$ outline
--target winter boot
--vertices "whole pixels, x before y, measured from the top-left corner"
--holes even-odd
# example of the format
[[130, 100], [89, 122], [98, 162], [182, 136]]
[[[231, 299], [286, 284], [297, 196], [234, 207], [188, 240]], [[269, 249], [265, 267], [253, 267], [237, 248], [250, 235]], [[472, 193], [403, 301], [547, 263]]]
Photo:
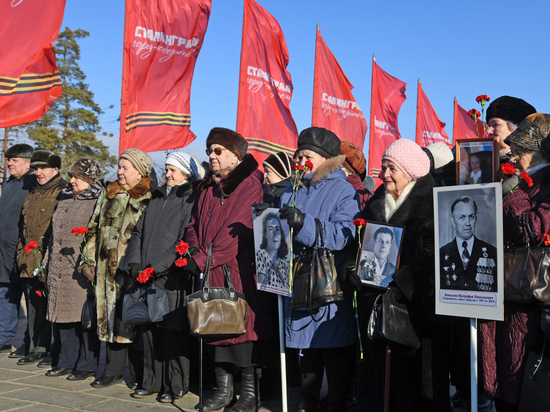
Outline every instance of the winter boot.
[[215, 367], [215, 373], [216, 381], [217, 385], [217, 389], [211, 398], [207, 399], [204, 403], [203, 411], [206, 412], [221, 410], [235, 400], [233, 375], [221, 367]]
[[255, 368], [254, 368], [251, 374], [246, 368], [241, 375], [241, 386], [239, 398], [237, 402], [230, 410], [230, 412], [252, 412], [257, 411], [260, 405], [260, 397], [257, 376]]

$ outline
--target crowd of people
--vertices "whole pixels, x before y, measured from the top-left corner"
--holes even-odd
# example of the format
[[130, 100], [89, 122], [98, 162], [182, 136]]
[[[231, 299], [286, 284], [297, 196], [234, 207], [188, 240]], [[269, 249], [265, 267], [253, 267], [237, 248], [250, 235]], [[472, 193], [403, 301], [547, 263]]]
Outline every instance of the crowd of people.
[[[198, 357], [196, 338], [190, 334], [185, 297], [200, 288], [201, 276], [209, 264], [210, 286], [223, 286], [228, 273], [236, 291], [247, 298], [246, 332], [238, 336], [205, 338], [207, 358], [204, 376], [211, 377], [215, 391], [204, 403], [204, 411], [230, 410], [234, 412], [256, 411], [263, 396], [271, 396], [280, 381], [278, 315], [275, 295], [257, 289], [259, 284], [286, 287], [293, 267], [285, 259], [289, 249], [295, 258], [318, 245], [331, 251], [342, 293], [340, 298], [313, 311], [292, 308], [290, 298], [284, 297], [284, 334], [290, 379], [294, 370], [299, 370], [300, 400], [297, 412], [332, 411], [382, 411], [389, 399], [389, 411], [449, 411], [469, 400], [469, 319], [435, 315], [436, 280], [433, 187], [456, 185], [455, 155], [443, 142], [423, 148], [407, 138], [394, 141], [383, 154], [379, 187], [366, 173], [366, 158], [358, 147], [323, 128], [311, 127], [301, 131], [293, 158], [284, 152], [272, 154], [263, 163], [263, 174], [243, 137], [230, 129], [213, 128], [206, 139], [207, 166], [181, 150], [168, 153], [165, 164], [165, 183], [159, 186], [151, 177], [153, 162], [147, 154], [133, 147], [120, 154], [116, 182], [105, 182], [98, 162], [83, 157], [68, 167], [66, 180], [61, 176], [61, 157], [49, 150], [35, 150], [27, 144], [15, 144], [4, 153], [10, 176], [3, 186], [0, 201], [0, 349], [21, 364], [47, 368], [46, 376], [78, 380], [93, 378], [91, 385], [98, 389], [122, 382], [128, 358], [132, 396], [139, 399], [157, 396], [160, 402], [177, 402], [189, 392], [191, 365]], [[500, 160], [516, 169], [503, 183], [503, 224], [505, 244], [514, 246], [543, 245], [550, 226], [550, 117], [520, 99], [503, 95], [488, 107], [488, 136], [500, 142]], [[494, 403], [498, 412], [517, 410], [526, 358], [531, 349], [541, 349], [545, 333], [550, 337], [550, 307], [541, 303], [505, 302], [504, 321], [479, 321], [479, 410]], [[376, 298], [387, 291], [362, 282], [364, 268], [358, 263], [356, 218], [404, 228], [398, 266], [386, 260], [395, 232], [382, 228], [373, 235], [378, 244], [376, 274], [391, 279], [388, 289], [394, 299], [407, 306], [420, 347], [393, 346], [389, 369], [386, 342], [368, 338], [367, 328]], [[141, 285], [145, 269], [155, 269], [148, 282], [167, 295], [168, 312], [160, 322], [138, 325], [122, 322], [123, 298]], [[26, 301], [28, 322], [23, 346], [11, 350], [23, 293]], [[255, 251], [253, 219], [269, 208], [280, 209], [265, 216], [260, 251]], [[472, 214], [474, 233], [477, 205], [464, 198], [452, 207]], [[83, 307], [94, 301], [94, 320], [91, 326], [82, 322]], [[472, 183], [483, 181], [475, 155], [470, 160]], [[283, 220], [293, 230], [290, 246], [281, 237]], [[102, 375], [98, 370], [101, 342], [105, 342], [106, 364]], [[321, 399], [323, 376], [327, 375], [328, 395]], [[179, 248], [183, 241], [187, 246], [183, 265]], [[457, 238], [464, 235], [451, 217]], [[529, 184], [519, 175], [525, 171], [533, 181]], [[526, 237], [526, 220], [532, 232]], [[457, 389], [451, 398], [450, 383]], [[239, 397], [234, 388], [240, 380]], [[263, 259], [257, 269], [255, 257]]]

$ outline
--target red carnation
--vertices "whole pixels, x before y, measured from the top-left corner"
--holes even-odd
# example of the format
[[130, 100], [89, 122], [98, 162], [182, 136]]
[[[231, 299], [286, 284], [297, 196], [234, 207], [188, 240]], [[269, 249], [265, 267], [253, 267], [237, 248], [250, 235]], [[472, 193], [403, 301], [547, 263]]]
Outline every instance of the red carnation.
[[24, 249], [26, 253], [30, 253], [34, 249], [38, 247], [37, 242], [35, 241], [31, 241], [26, 245]]
[[74, 228], [72, 228], [70, 232], [72, 234], [76, 236], [80, 233], [80, 229], [76, 227]]
[[178, 254], [183, 255], [188, 252], [189, 244], [183, 241], [179, 241], [181, 242], [175, 248], [178, 253]]
[[509, 163], [503, 163], [501, 167], [502, 172], [507, 175], [511, 175], [515, 173], [515, 167], [513, 166]]
[[490, 101], [490, 99], [487, 95], [480, 95], [476, 97], [476, 102], [484, 104], [483, 100], [484, 101], [486, 102]]
[[294, 167], [295, 170], [304, 170], [304, 166], [298, 165], [300, 164], [295, 164]]
[[550, 234], [545, 234], [543, 235], [544, 239], [544, 245], [546, 246], [550, 246]]
[[532, 187], [533, 186], [533, 182], [532, 178], [528, 175], [526, 171], [522, 171], [521, 174], [521, 178], [527, 183], [528, 187]]
[[481, 116], [480, 112], [474, 109], [470, 109], [472, 110], [468, 111], [468, 114], [475, 122], [477, 118]]
[[183, 258], [182, 258], [175, 260], [175, 265], [178, 267], [183, 267], [187, 265], [187, 259]]
[[154, 269], [150, 267], [145, 269], [138, 275], [137, 280], [140, 283], [146, 283], [152, 276], [154, 272]]
[[305, 165], [309, 170], [313, 170], [314, 166], [312, 162], [309, 160], [308, 159], [305, 163]]
[[366, 221], [364, 219], [358, 218], [353, 221], [353, 224], [358, 227], [362, 227], [366, 225]]
[[85, 227], [81, 227], [77, 230], [79, 230], [79, 234], [87, 234], [88, 232], [87, 228]]
[[39, 297], [43, 297], [43, 293], [39, 290], [34, 291], [36, 292], [36, 293]]

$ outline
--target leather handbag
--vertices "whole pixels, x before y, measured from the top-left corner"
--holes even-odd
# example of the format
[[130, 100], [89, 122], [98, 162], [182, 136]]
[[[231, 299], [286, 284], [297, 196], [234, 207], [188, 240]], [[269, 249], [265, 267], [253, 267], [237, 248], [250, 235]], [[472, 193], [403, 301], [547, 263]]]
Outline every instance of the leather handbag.
[[168, 297], [164, 291], [154, 287], [154, 283], [147, 286], [141, 286], [131, 291], [124, 296], [122, 310], [122, 320], [124, 323], [137, 325], [142, 324], [158, 323], [162, 321], [164, 316], [169, 313]]
[[212, 244], [210, 244], [207, 257], [202, 289], [186, 297], [187, 311], [191, 334], [198, 337], [221, 338], [227, 338], [239, 336], [246, 332], [246, 317], [248, 306], [245, 295], [236, 291], [231, 280], [229, 268], [226, 263], [222, 265], [222, 269], [227, 287], [210, 287], [210, 267], [212, 252]]
[[524, 371], [518, 408], [518, 412], [547, 411], [550, 404], [550, 357], [545, 356], [545, 351], [547, 340], [546, 338], [541, 354], [531, 351], [528, 356]]
[[97, 325], [97, 314], [95, 300], [95, 295], [89, 295], [85, 301], [82, 308], [81, 318], [82, 330], [89, 330], [93, 328], [93, 327]]
[[536, 241], [529, 224], [527, 213], [522, 214], [522, 222], [525, 234], [527, 239], [526, 246], [518, 247], [509, 247], [504, 249], [504, 299], [508, 302], [515, 302], [526, 303], [540, 301], [550, 304], [550, 248], [542, 246], [538, 247], [531, 247]]
[[316, 238], [315, 245], [310, 248], [305, 248], [294, 261], [293, 265], [291, 307], [292, 310], [305, 309], [310, 311], [311, 313], [321, 307], [344, 299], [343, 293], [340, 286], [332, 252], [325, 247], [322, 224], [319, 219], [315, 219], [316, 227]]
[[378, 295], [375, 300], [367, 328], [367, 335], [372, 340], [383, 340], [390, 344], [398, 343], [416, 349], [420, 348], [420, 341], [416, 332], [411, 322], [410, 316], [406, 305], [399, 303], [394, 297], [390, 288], [385, 294]]

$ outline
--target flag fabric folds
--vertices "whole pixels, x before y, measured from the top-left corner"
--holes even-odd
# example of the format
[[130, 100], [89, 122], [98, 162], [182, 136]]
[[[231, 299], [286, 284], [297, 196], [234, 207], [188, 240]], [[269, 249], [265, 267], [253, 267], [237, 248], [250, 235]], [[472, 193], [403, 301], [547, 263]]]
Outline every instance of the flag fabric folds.
[[362, 150], [367, 129], [367, 124], [364, 116], [352, 93], [353, 86], [345, 75], [340, 66], [321, 36], [321, 31], [317, 29], [314, 80], [312, 126], [322, 127], [332, 131], [342, 140], [352, 142]]
[[386, 148], [394, 141], [400, 138], [400, 134], [398, 128], [398, 115], [401, 107], [406, 98], [405, 94], [406, 88], [406, 83], [396, 78], [391, 76], [381, 69], [373, 59], [371, 102], [370, 131], [368, 171], [369, 175], [376, 179], [379, 175], [382, 157]]
[[451, 148], [453, 147], [453, 143], [449, 138], [447, 133], [444, 129], [446, 124], [439, 119], [422, 88], [422, 84], [418, 81], [417, 102], [416, 137], [416, 143], [421, 146], [425, 147], [433, 143], [442, 142]]
[[61, 96], [62, 91], [60, 75], [56, 65], [55, 56], [53, 45], [57, 38], [64, 15], [65, 0], [40, 0], [10, 1], [6, 0], [0, 2], [0, 15], [2, 19], [0, 26], [0, 128], [15, 126], [35, 121], [44, 115], [51, 106], [55, 99]]
[[132, 147], [148, 152], [161, 150], [181, 148], [192, 142], [197, 137], [191, 132], [190, 99], [191, 84], [196, 61], [203, 43], [211, 10], [211, 0], [126, 0], [124, 44], [121, 119], [119, 153]]
[[[454, 109], [453, 132], [453, 139], [456, 144], [456, 139], [473, 139], [481, 137], [485, 137], [484, 136], [483, 122], [478, 119], [474, 124], [474, 120], [468, 115], [467, 111], [462, 108], [455, 98], [454, 103]], [[476, 129], [476, 123], [477, 125], [477, 132]]]
[[240, 70], [237, 121], [236, 130], [249, 142], [248, 151], [254, 155], [260, 166], [270, 154], [282, 151], [292, 156], [297, 146], [298, 132], [289, 108], [293, 90], [291, 75], [286, 69], [289, 61], [288, 51], [283, 33], [276, 19], [257, 3], [253, 0], [245, 0], [244, 5], [243, 31]]

